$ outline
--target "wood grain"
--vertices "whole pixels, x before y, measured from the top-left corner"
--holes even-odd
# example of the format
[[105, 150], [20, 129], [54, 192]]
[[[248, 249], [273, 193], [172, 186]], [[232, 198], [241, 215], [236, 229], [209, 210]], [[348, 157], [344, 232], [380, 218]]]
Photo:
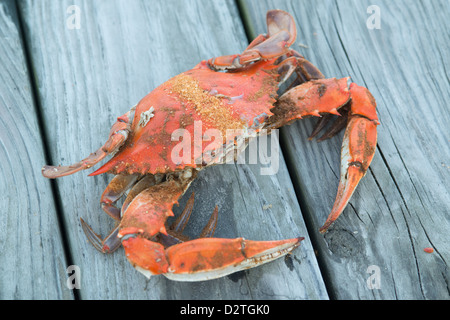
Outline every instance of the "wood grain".
[[44, 158], [44, 150], [30, 84], [30, 76], [27, 66], [15, 4], [13, 1], [0, 1], [0, 169], [0, 251], [0, 300], [45, 299], [72, 299], [73, 295], [66, 285], [67, 274], [65, 270], [68, 266], [63, 249], [62, 240], [58, 225], [57, 214], [49, 180], [42, 179], [40, 171]]
[[[319, 67], [326, 76], [333, 77], [351, 76], [353, 81], [370, 89], [377, 100], [380, 122], [376, 155], [370, 168], [343, 214], [324, 237], [316, 231], [323, 224], [332, 206], [338, 183], [341, 133], [338, 137], [319, 143], [306, 140], [316, 120], [309, 119], [282, 129], [282, 143], [289, 168], [306, 221], [310, 221], [312, 238], [333, 299], [446, 299], [450, 298], [449, 281], [450, 244], [448, 238], [450, 227], [449, 121], [448, 102], [450, 97], [449, 82], [450, 41], [448, 16], [450, 11], [447, 1], [377, 1], [381, 16], [381, 29], [368, 29], [365, 22], [373, 12], [366, 12], [372, 1], [297, 1], [265, 0], [261, 1], [243, 1], [245, 19], [250, 25], [247, 29], [259, 33], [265, 33], [265, 11], [275, 8], [284, 9], [292, 14], [298, 24], [298, 38], [294, 48]], [[380, 289], [370, 289], [367, 283], [369, 276], [373, 275], [372, 266], [379, 269]], [[423, 252], [426, 247], [434, 247], [434, 254]]]
[[[229, 1], [21, 1], [19, 6], [24, 20], [26, 39], [31, 49], [31, 56], [52, 164], [74, 163], [98, 148], [105, 140], [115, 118], [126, 112], [141, 98], [165, 80], [196, 65], [201, 60], [216, 56], [241, 52], [248, 44], [235, 2]], [[113, 222], [100, 210], [99, 199], [111, 176], [88, 177], [85, 172], [56, 180], [58, 196], [61, 202], [71, 254], [75, 264], [79, 265], [82, 272], [80, 298], [88, 299], [328, 299], [327, 294], [310, 241], [306, 240], [289, 259], [277, 261], [262, 267], [220, 279], [196, 283], [174, 283], [162, 277], [154, 277], [147, 281], [128, 264], [121, 249], [111, 255], [100, 255], [87, 241], [78, 222], [80, 217], [85, 218], [95, 230], [104, 235], [113, 227]], [[234, 237], [243, 236], [248, 239], [263, 240], [308, 236], [284, 161], [282, 157], [277, 175], [262, 176], [259, 171], [262, 165], [224, 165], [204, 170], [180, 202], [180, 211], [191, 191], [196, 191], [195, 214], [187, 232], [193, 235], [197, 234], [216, 205], [219, 205], [219, 224], [216, 237]], [[81, 29], [67, 29], [67, 8], [73, 4], [79, 7], [81, 14]]]

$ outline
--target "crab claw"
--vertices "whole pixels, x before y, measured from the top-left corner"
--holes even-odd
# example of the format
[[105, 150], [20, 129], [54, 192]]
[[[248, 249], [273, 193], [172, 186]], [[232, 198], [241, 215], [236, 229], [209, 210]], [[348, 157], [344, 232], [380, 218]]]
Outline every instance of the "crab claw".
[[373, 158], [376, 148], [378, 119], [376, 113], [376, 105], [375, 100], [367, 89], [353, 83], [350, 85], [351, 103], [348, 124], [344, 136], [341, 152], [341, 167], [340, 180], [336, 199], [332, 209], [325, 223], [319, 230], [323, 234], [331, 225], [339, 216], [345, 208], [359, 182], [366, 172]]
[[287, 254], [298, 247], [303, 238], [298, 238], [276, 241], [249, 241], [242, 238], [231, 239], [213, 238], [205, 238], [188, 241], [172, 246], [165, 250], [162, 245], [138, 236], [132, 236], [122, 241], [127, 258], [134, 267], [148, 277], [152, 275], [161, 274], [172, 280], [183, 281], [203, 281], [218, 278], [232, 273], [264, 264]]
[[[184, 193], [191, 180], [181, 181], [174, 178], [150, 187], [137, 194], [127, 207], [118, 228], [117, 236], [123, 245], [128, 260], [136, 269], [148, 277], [152, 275], [162, 274], [171, 279], [181, 281], [201, 281], [221, 277], [231, 273], [263, 264], [285, 255], [297, 247], [303, 238], [299, 238], [276, 241], [247, 241], [242, 238], [230, 239], [212, 238], [217, 223], [218, 207], [216, 206], [208, 222], [202, 231], [199, 239], [191, 240], [181, 234], [189, 219], [194, 203], [193, 194], [189, 199], [185, 208], [182, 213], [172, 224], [168, 229], [165, 225], [168, 217], [173, 216], [172, 207], [180, 196]], [[101, 250], [104, 243], [91, 236]], [[178, 241], [171, 241], [173, 236], [178, 237]], [[185, 176], [181, 173], [178, 178]]]

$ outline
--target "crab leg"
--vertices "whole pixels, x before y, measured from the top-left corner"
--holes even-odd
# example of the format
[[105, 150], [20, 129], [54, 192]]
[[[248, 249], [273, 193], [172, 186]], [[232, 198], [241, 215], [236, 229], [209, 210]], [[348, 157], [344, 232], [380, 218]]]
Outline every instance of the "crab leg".
[[89, 168], [96, 164], [107, 156], [120, 148], [126, 140], [130, 131], [131, 123], [134, 116], [134, 107], [131, 110], [118, 118], [116, 122], [112, 127], [108, 139], [104, 145], [86, 158], [74, 164], [67, 166], [51, 166], [45, 165], [42, 169], [42, 174], [46, 177], [51, 179], [69, 175]]
[[89, 225], [81, 218], [80, 219], [81, 224], [84, 232], [87, 238], [92, 245], [99, 251], [103, 253], [112, 253], [120, 247], [121, 243], [120, 239], [117, 236], [119, 230], [118, 226], [113, 229], [103, 240], [99, 235], [95, 233]]
[[[114, 219], [120, 221], [121, 215], [121, 211], [125, 211], [129, 203], [140, 192], [146, 188], [159, 182], [154, 175], [146, 175], [137, 182], [135, 182], [139, 179], [138, 175], [116, 175], [106, 188], [101, 198], [102, 209]], [[118, 239], [119, 226], [118, 224], [103, 240], [81, 217], [80, 220], [82, 228], [89, 242], [99, 251], [103, 253], [113, 253], [121, 244], [119, 237]], [[123, 204], [121, 209], [117, 208], [114, 204], [130, 187], [131, 189], [126, 199]]]
[[[168, 246], [180, 243], [189, 239], [185, 236], [182, 233], [188, 222], [193, 209], [194, 197], [194, 192], [188, 201], [185, 208], [176, 221], [171, 224], [167, 231], [168, 235], [160, 234], [158, 236], [158, 242], [162, 243], [164, 246]], [[118, 237], [120, 225], [116, 226], [103, 240], [82, 218], [79, 218], [84, 232], [90, 243], [99, 251], [103, 253], [113, 253], [121, 244], [121, 239]], [[217, 205], [208, 222], [203, 229], [199, 237], [212, 237], [216, 228], [218, 213]], [[153, 175], [149, 175], [139, 181], [138, 183], [155, 185], [155, 179]], [[136, 184], [133, 188], [134, 192], [143, 187]], [[125, 211], [128, 205], [125, 202], [121, 210]], [[131, 190], [129, 195], [132, 195]], [[120, 212], [119, 214], [119, 221], [120, 219]]]
[[[192, 212], [194, 200], [194, 193], [193, 193], [187, 203], [183, 211], [175, 222], [173, 222], [167, 230], [167, 235], [163, 234], [159, 234], [157, 237], [158, 242], [165, 246], [163, 247], [168, 247], [190, 240], [187, 236], [182, 234], [182, 233], [190, 218]], [[217, 223], [218, 213], [218, 207], [216, 206], [209, 220], [202, 230], [198, 238], [211, 238], [214, 234]], [[153, 241], [153, 237], [151, 240]]]
[[139, 175], [116, 175], [111, 181], [106, 188], [103, 193], [100, 201], [102, 209], [111, 217], [116, 220], [120, 220], [120, 209], [115, 206], [115, 203], [122, 197], [124, 193], [134, 185], [139, 178]]
[[199, 237], [200, 238], [206, 238], [211, 237], [213, 236], [217, 225], [218, 215], [218, 207], [217, 204], [208, 222], [203, 229]]
[[[103, 210], [112, 218], [116, 220], [120, 220], [120, 209], [114, 205], [123, 195], [123, 194], [135, 184], [139, 177], [138, 175], [116, 175], [111, 181], [103, 193], [100, 201]], [[82, 228], [88, 240], [97, 250], [103, 253], [112, 253], [121, 245], [120, 241], [117, 237], [118, 231], [118, 225], [103, 239], [96, 233], [92, 229], [81, 217], [80, 219]]]
[[375, 152], [377, 140], [377, 130], [376, 128], [379, 124], [376, 112], [376, 105], [375, 100], [367, 89], [353, 83], [350, 85], [351, 101], [351, 108], [349, 112], [349, 121], [344, 136], [341, 153], [341, 167], [340, 180], [336, 199], [331, 212], [328, 217], [325, 223], [319, 230], [322, 233], [326, 232], [329, 227], [339, 216], [346, 206], [358, 184], [361, 179], [365, 174], [373, 158]]
[[208, 64], [212, 69], [219, 70], [230, 70], [244, 67], [250, 63], [264, 59], [272, 59], [281, 56], [289, 51], [289, 46], [295, 42], [297, 32], [294, 20], [289, 14], [281, 10], [269, 10], [266, 18], [268, 29], [268, 35], [260, 35], [252, 41], [245, 51], [241, 54], [222, 56], [208, 60]]
[[[296, 52], [294, 50], [290, 50], [288, 55], [293, 55], [280, 62], [277, 66], [281, 77], [280, 81], [279, 86], [291, 76], [296, 71], [298, 78], [291, 84], [291, 87], [307, 81], [314, 80], [323, 79], [325, 78], [321, 72], [310, 62], [302, 57]], [[287, 71], [282, 72], [284, 67], [287, 67]]]
[[194, 203], [195, 195], [196, 194], [192, 193], [183, 211], [180, 215], [171, 225], [169, 229], [173, 231], [178, 233], [182, 233], [185, 228], [186, 227], [193, 209]]
[[[348, 120], [348, 111], [345, 105], [344, 107], [340, 109], [341, 117], [338, 117], [328, 129], [321, 137], [317, 139], [317, 143], [318, 142], [328, 139], [339, 133], [343, 129], [347, 126]], [[308, 140], [312, 140], [332, 119], [332, 115], [325, 115], [319, 119], [314, 128], [312, 132], [308, 138]]]

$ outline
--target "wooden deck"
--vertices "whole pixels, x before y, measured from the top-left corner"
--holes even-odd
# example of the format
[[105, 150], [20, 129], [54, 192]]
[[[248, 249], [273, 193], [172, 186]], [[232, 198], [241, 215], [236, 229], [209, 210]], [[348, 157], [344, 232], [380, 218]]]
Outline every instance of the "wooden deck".
[[[26, 1], [0, 0], [0, 209], [0, 299], [240, 299], [244, 300], [271, 299], [450, 299], [450, 293], [450, 115], [449, 109], [450, 93], [450, 6], [447, 0], [420, 1], [414, 0], [322, 0], [318, 1], [300, 0], [189, 0], [140, 1], [54, 0]], [[50, 182], [41, 176], [42, 164], [72, 164], [95, 150], [105, 141], [112, 123], [151, 90], [171, 77], [210, 57], [241, 52], [254, 36], [266, 32], [265, 12], [273, 7], [291, 12], [297, 22], [298, 38], [294, 47], [330, 77], [351, 76], [353, 81], [369, 88], [377, 100], [380, 122], [376, 155], [368, 172], [341, 217], [325, 236], [317, 233], [332, 207], [338, 184], [340, 147], [343, 134], [320, 143], [306, 140], [316, 120], [308, 119], [282, 129], [280, 136], [282, 154], [277, 175], [260, 175], [261, 165], [223, 165], [204, 170], [180, 202], [178, 213], [193, 190], [196, 195], [195, 213], [187, 233], [197, 234], [217, 203], [220, 215], [216, 236], [230, 238], [242, 236], [248, 239], [267, 240], [304, 236], [307, 240], [288, 258], [220, 279], [194, 283], [172, 282], [163, 277], [154, 277], [148, 281], [131, 267], [120, 249], [112, 255], [101, 255], [88, 243], [80, 226], [79, 217], [85, 218], [103, 236], [113, 227], [113, 222], [100, 208], [98, 199], [112, 176], [87, 177], [87, 171]], [[77, 291], [67, 288], [68, 265], [77, 265], [81, 272], [81, 287]], [[375, 3], [380, 11], [380, 29], [369, 29], [366, 23], [372, 13], [367, 8]], [[80, 10], [80, 28], [70, 28], [73, 4]], [[423, 252], [425, 247], [433, 247], [434, 253]]]

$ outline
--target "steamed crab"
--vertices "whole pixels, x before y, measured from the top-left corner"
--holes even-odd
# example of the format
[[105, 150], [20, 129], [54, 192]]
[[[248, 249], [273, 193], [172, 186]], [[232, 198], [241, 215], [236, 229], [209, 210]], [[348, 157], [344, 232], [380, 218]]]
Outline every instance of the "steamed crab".
[[[192, 69], [176, 76], [156, 88], [129, 111], [117, 119], [105, 144], [98, 150], [79, 162], [69, 166], [43, 166], [43, 176], [50, 178], [65, 176], [91, 167], [110, 154], [112, 159], [90, 175], [110, 173], [115, 175], [100, 198], [102, 209], [119, 223], [106, 238], [102, 239], [81, 219], [82, 226], [90, 242], [101, 252], [111, 252], [123, 245], [127, 259], [137, 269], [147, 276], [161, 274], [173, 280], [193, 281], [211, 279], [269, 262], [294, 250], [303, 238], [297, 238], [275, 241], [250, 241], [242, 238], [230, 239], [212, 238], [217, 222], [217, 206], [198, 239], [189, 240], [181, 234], [193, 208], [193, 197], [190, 198], [183, 212], [170, 226], [165, 225], [167, 218], [173, 216], [172, 207], [185, 192], [199, 171], [210, 165], [222, 163], [228, 155], [244, 149], [249, 139], [271, 131], [296, 120], [312, 116], [321, 117], [311, 137], [321, 131], [332, 115], [341, 115], [322, 138], [329, 138], [346, 127], [342, 148], [340, 180], [336, 200], [329, 216], [320, 231], [324, 233], [343, 211], [357, 185], [366, 172], [375, 152], [378, 121], [375, 100], [367, 89], [349, 82], [349, 78], [326, 79], [321, 72], [301, 55], [290, 47], [296, 39], [296, 27], [293, 19], [286, 11], [272, 10], [267, 13], [268, 34], [259, 35], [241, 54], [216, 57], [200, 63]], [[287, 90], [279, 96], [280, 84], [294, 78]], [[180, 157], [180, 138], [193, 152], [183, 151]], [[114, 204], [126, 193], [126, 197], [120, 209]], [[189, 137], [196, 133], [204, 138], [200, 141]]]

